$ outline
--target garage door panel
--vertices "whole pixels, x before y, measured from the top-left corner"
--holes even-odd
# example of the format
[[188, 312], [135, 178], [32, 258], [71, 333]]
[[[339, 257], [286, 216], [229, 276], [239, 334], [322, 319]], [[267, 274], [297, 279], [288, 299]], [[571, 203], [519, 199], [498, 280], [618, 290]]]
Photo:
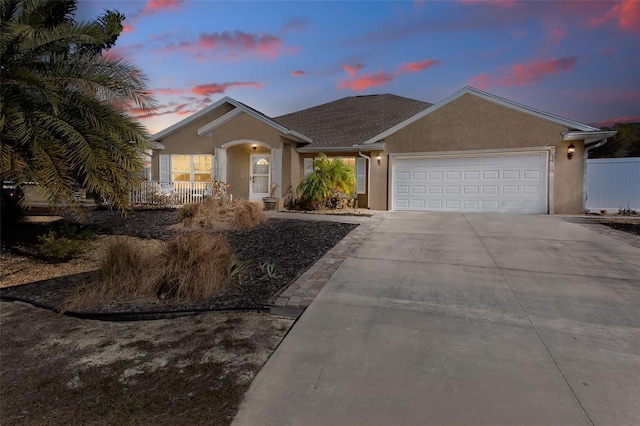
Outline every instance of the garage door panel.
[[534, 213], [547, 213], [547, 152], [532, 153], [467, 157], [427, 158], [394, 158], [392, 177], [392, 208], [398, 210], [469, 211], [484, 211]]

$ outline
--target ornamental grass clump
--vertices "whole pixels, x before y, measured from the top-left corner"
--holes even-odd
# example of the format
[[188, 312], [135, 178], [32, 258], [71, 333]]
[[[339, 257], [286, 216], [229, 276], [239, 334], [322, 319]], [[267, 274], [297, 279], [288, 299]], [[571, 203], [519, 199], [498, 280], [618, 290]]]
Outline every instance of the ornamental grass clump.
[[230, 209], [230, 223], [233, 229], [250, 229], [266, 221], [266, 217], [263, 211], [263, 205], [259, 203], [245, 200], [241, 200], [234, 202]]
[[185, 205], [180, 212], [181, 221], [185, 226], [201, 228], [212, 230], [243, 229], [248, 229], [256, 226], [262, 223], [266, 220], [261, 203], [251, 202], [246, 200], [228, 201], [223, 199], [209, 198], [200, 203], [196, 204]]
[[64, 301], [60, 308], [62, 312], [71, 311], [103, 305], [112, 301], [124, 301], [155, 294], [157, 286], [157, 260], [160, 250], [158, 246], [153, 247], [126, 237], [118, 236], [113, 239], [107, 244], [97, 270], [92, 278], [91, 282], [81, 287]]
[[244, 278], [243, 270], [244, 264], [236, 259], [225, 236], [191, 232], [177, 237], [167, 243], [142, 241], [121, 237], [116, 238], [108, 244], [99, 266], [91, 281], [80, 288], [63, 302], [59, 308], [61, 312], [76, 311], [103, 305], [113, 302], [126, 302], [141, 298], [173, 299], [191, 301], [204, 300], [224, 292], [230, 287]]
[[237, 262], [225, 237], [220, 235], [211, 235], [199, 233], [187, 233], [168, 242], [161, 265], [157, 294], [160, 299], [173, 298], [185, 300], [202, 300], [224, 291], [233, 284], [232, 273]]

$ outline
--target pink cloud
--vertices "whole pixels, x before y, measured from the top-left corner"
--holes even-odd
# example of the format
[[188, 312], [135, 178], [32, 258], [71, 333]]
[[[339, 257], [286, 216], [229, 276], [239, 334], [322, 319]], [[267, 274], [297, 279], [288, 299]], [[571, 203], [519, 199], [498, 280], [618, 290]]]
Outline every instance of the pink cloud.
[[418, 72], [436, 65], [440, 62], [436, 60], [427, 59], [419, 62], [405, 62], [397, 68], [396, 73], [398, 75], [408, 73]]
[[566, 30], [562, 29], [553, 29], [548, 33], [547, 38], [548, 42], [552, 44], [556, 44], [560, 42], [566, 35], [567, 34]]
[[186, 90], [182, 89], [162, 88], [157, 88], [159, 89], [153, 89], [151, 90], [153, 94], [158, 95], [176, 95], [183, 94]]
[[477, 88], [481, 90], [485, 90], [492, 86], [491, 80], [491, 76], [487, 73], [483, 73], [476, 76], [471, 77], [469, 80], [469, 85], [473, 87]]
[[123, 27], [122, 33], [125, 34], [134, 32], [134, 29], [132, 25], [128, 24], [124, 24]]
[[605, 127], [613, 127], [614, 124], [640, 122], [640, 115], [635, 116], [622, 116], [614, 118], [602, 120], [591, 124], [592, 126], [600, 128]]
[[217, 84], [216, 83], [197, 85], [191, 89], [191, 93], [198, 95], [210, 95], [224, 93], [228, 89], [232, 87], [252, 87], [260, 89], [264, 86], [260, 83], [256, 82], [231, 82], [227, 83]]
[[135, 43], [135, 44], [116, 46], [102, 52], [102, 56], [108, 59], [113, 59], [113, 60], [122, 58], [129, 59], [135, 58], [144, 47], [141, 43]]
[[389, 82], [393, 79], [393, 76], [387, 73], [381, 72], [383, 71], [379, 71], [374, 74], [366, 74], [356, 78], [352, 78], [347, 80], [339, 80], [338, 87], [340, 89], [349, 89], [355, 92], [361, 91], [366, 89], [370, 87], [381, 86]]
[[363, 66], [360, 64], [349, 65], [343, 64], [342, 67], [349, 75], [350, 77], [354, 77], [357, 72], [362, 69]]
[[622, 0], [624, 1], [617, 2], [602, 16], [591, 19], [588, 24], [591, 27], [595, 27], [600, 26], [610, 21], [617, 21], [618, 30], [636, 33], [640, 33], [640, 2], [636, 0]]
[[177, 9], [182, 1], [180, 0], [148, 0], [141, 13], [143, 15], [147, 15], [155, 13], [159, 11]]
[[365, 74], [361, 76], [356, 76], [357, 72], [362, 68], [362, 64], [348, 65], [342, 65], [343, 69], [348, 72], [349, 78], [345, 79], [338, 79], [338, 89], [349, 89], [355, 92], [361, 91], [371, 87], [380, 86], [384, 85], [391, 81], [395, 78], [404, 74], [419, 72], [439, 64], [439, 61], [430, 59], [416, 62], [405, 62], [398, 66], [394, 72], [390, 73], [379, 71], [373, 74]]
[[242, 53], [253, 53], [266, 57], [273, 60], [284, 52], [282, 41], [280, 38], [269, 34], [251, 34], [241, 31], [225, 32], [201, 33], [196, 40], [169, 44], [162, 49], [163, 52], [186, 51], [194, 54], [201, 60], [205, 59], [207, 54], [214, 52], [227, 52], [232, 57]]
[[296, 77], [305, 76], [306, 74], [306, 72], [301, 70], [295, 70], [290, 73], [290, 74], [292, 77]]
[[566, 57], [566, 58], [543, 60], [537, 60], [524, 64], [518, 64], [514, 65], [507, 71], [503, 72], [502, 76], [496, 77], [486, 73], [481, 74], [473, 77], [469, 80], [469, 84], [482, 90], [496, 86], [508, 87], [509, 86], [522, 86], [535, 84], [539, 82], [542, 77], [566, 72], [574, 69], [577, 65], [578, 57]]

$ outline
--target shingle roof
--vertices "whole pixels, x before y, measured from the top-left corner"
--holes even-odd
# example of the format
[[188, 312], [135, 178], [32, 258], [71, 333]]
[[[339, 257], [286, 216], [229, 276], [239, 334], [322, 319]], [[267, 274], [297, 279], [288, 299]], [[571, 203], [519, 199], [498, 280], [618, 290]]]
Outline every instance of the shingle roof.
[[342, 147], [349, 148], [356, 144], [360, 144], [430, 107], [433, 104], [389, 94], [348, 97], [293, 113], [271, 119], [283, 126], [296, 131], [312, 138], [314, 142], [304, 147], [309, 148], [331, 147], [336, 148]]

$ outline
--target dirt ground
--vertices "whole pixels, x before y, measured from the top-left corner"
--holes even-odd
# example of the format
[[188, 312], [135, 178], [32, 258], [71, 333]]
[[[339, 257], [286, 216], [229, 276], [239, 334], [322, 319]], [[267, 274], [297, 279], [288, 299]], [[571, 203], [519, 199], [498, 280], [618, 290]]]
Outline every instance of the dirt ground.
[[125, 322], [111, 322], [84, 320], [64, 316], [20, 302], [0, 302], [0, 317], [2, 321], [2, 366], [0, 424], [5, 425], [130, 425], [136, 424], [181, 425], [224, 425], [230, 423], [249, 384], [292, 325], [293, 319], [266, 314], [214, 312], [184, 317], [151, 321]]
[[[222, 311], [147, 321], [111, 322], [74, 318], [28, 304], [2, 300], [0, 307], [0, 425], [123, 425], [156, 424], [186, 425], [203, 424], [225, 425], [230, 423], [249, 384], [293, 324], [294, 319], [250, 311]], [[38, 257], [35, 247], [37, 236], [46, 232], [52, 224], [23, 224], [19, 227], [3, 231], [0, 279], [5, 287], [0, 294], [4, 297], [11, 291], [43, 306], [74, 288], [80, 276], [90, 277], [104, 243], [117, 234], [145, 241], [149, 244], [160, 244], [180, 232], [175, 211], [132, 212], [126, 220], [109, 211], [92, 213], [88, 223], [100, 234], [89, 251], [78, 259], [62, 264], [51, 264]], [[277, 290], [293, 281], [353, 229], [356, 225], [319, 221], [271, 219], [264, 224], [251, 230], [227, 232], [228, 239], [238, 257], [251, 262], [247, 267], [249, 275], [246, 285], [235, 288], [225, 296], [198, 306], [168, 305], [160, 308], [166, 310], [245, 306], [261, 307]], [[158, 308], [158, 300], [131, 303], [123, 307], [136, 315], [149, 307]], [[277, 267], [274, 276], [266, 276], [260, 267], [266, 262], [271, 262]]]

